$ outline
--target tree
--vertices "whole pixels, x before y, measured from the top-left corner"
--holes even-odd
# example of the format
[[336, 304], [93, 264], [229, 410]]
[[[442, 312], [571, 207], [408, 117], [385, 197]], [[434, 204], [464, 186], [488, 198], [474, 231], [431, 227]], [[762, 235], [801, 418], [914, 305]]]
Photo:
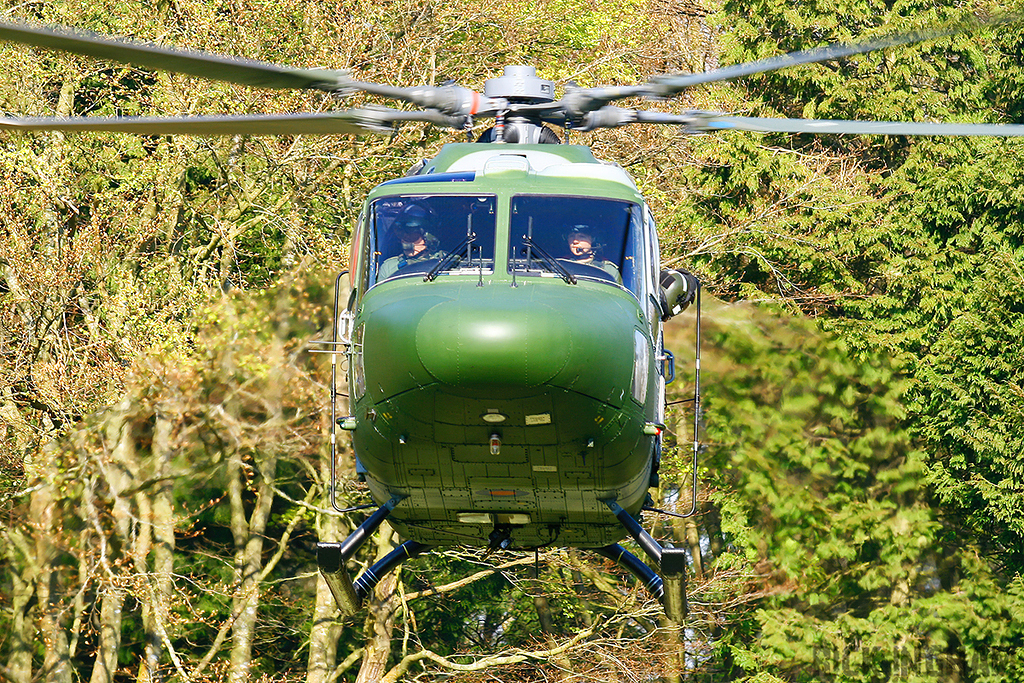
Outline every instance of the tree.
[[[718, 291], [740, 297], [777, 299], [820, 318], [824, 327], [841, 333], [855, 348], [908, 356], [913, 381], [907, 395], [914, 437], [926, 440], [925, 461], [943, 502], [958, 511], [964, 523], [994, 542], [986, 546], [1015, 572], [1020, 572], [1021, 529], [1010, 518], [1021, 518], [1020, 473], [1013, 461], [1017, 402], [997, 386], [1020, 384], [996, 343], [959, 347], [955, 363], [947, 348], [950, 330], [976, 337], [1011, 335], [1020, 322], [1015, 295], [1022, 255], [1021, 227], [1017, 213], [1020, 167], [1019, 143], [1013, 140], [786, 136], [738, 134], [692, 146], [698, 163], [690, 172], [692, 195], [669, 222], [685, 223], [692, 255], [706, 262], [707, 276]], [[747, 78], [729, 95], [766, 115], [923, 120], [1013, 120], [1022, 71], [1018, 55], [1019, 30], [1009, 25], [831, 63], [790, 69]], [[725, 58], [734, 61], [962, 18], [957, 7], [848, 3], [822, 14], [809, 6], [795, 11], [768, 3], [724, 4], [731, 28], [722, 38]], [[980, 371], [970, 378], [952, 369], [964, 363]], [[994, 384], [982, 377], [991, 367], [1000, 367]], [[980, 411], [989, 415], [979, 429], [971, 427]], [[995, 320], [974, 313], [996, 310]]]
[[[577, 140], [629, 168], [660, 218], [666, 261], [696, 269], [709, 290], [728, 300], [766, 299], [817, 324], [746, 308], [738, 320], [714, 311], [715, 380], [708, 385], [700, 515], [682, 523], [652, 514], [644, 522], [692, 552], [691, 622], [677, 642], [658, 623], [660, 609], [626, 576], [586, 553], [547, 551], [534, 558], [437, 552], [401, 569], [374, 622], [384, 626], [375, 651], [360, 620], [340, 622], [313, 568], [312, 540], [342, 537], [361, 517], [326, 510], [324, 378], [300, 347], [326, 323], [327, 285], [345, 263], [348, 232], [365, 192], [459, 135], [409, 125], [392, 139], [239, 138], [224, 140], [43, 135], [8, 139], [0, 152], [0, 475], [4, 505], [0, 675], [15, 681], [136, 678], [353, 680], [362, 666], [387, 678], [695, 677], [832, 680], [896, 677], [932, 663], [993, 680], [1020, 678], [1020, 410], [1021, 170], [1017, 143], [733, 134], [685, 139], [668, 129], [607, 131]], [[483, 1], [458, 7], [437, 2], [221, 4], [183, 0], [143, 7], [75, 0], [12, 9], [19, 16], [284, 63], [353, 69], [362, 79], [399, 84], [455, 80], [478, 89], [506, 63], [535, 63], [544, 77], [590, 84], [641, 82], [653, 73], [699, 68], [953, 18], [963, 9], [920, 4], [848, 3], [822, 8], [727, 2], [717, 19], [690, 2]], [[1010, 120], [1020, 117], [1019, 30], [1002, 28], [699, 90], [663, 107], [752, 110], [765, 115]], [[80, 114], [283, 111], [327, 107], [316, 96], [256, 91], [33, 50], [7, 49], [0, 98], [8, 112]], [[666, 455], [659, 506], [671, 509], [687, 497], [689, 426], [681, 413], [670, 420], [679, 442]], [[367, 500], [346, 464], [341, 484], [346, 505]], [[369, 546], [352, 569], [372, 560]]]
[[[717, 679], [743, 680], [760, 672], [795, 681], [862, 681], [913, 674], [916, 680], [951, 680], [957, 676], [1012, 680], [1024, 661], [1024, 631], [1005, 626], [1022, 606], [1021, 577], [1007, 579], [978, 557], [978, 545], [932, 503], [923, 452], [914, 447], [903, 399], [909, 387], [899, 362], [853, 350], [844, 340], [820, 331], [808, 321], [738, 304], [713, 308], [705, 353], [707, 453], [702, 463], [711, 495], [702, 523], [710, 551], [703, 557], [711, 573], [742, 571], [748, 584], [743, 591], [726, 582], [710, 588], [732, 607], [704, 613], [704, 656]], [[683, 464], [668, 460], [670, 473]]]

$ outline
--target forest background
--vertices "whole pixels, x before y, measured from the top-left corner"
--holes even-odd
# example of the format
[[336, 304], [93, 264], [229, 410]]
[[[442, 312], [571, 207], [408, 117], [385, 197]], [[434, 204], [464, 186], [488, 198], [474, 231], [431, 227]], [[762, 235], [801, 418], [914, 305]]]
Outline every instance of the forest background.
[[[425, 680], [1018, 681], [1024, 679], [1024, 221], [1024, 146], [1019, 140], [751, 135], [685, 136], [670, 128], [636, 128], [572, 136], [632, 173], [659, 220], [665, 261], [698, 273], [714, 301], [703, 309], [705, 405], [699, 517], [684, 521], [654, 514], [644, 520], [655, 536], [690, 548], [690, 616], [682, 633], [660, 622], [661, 611], [631, 579], [589, 553], [550, 549], [533, 556], [447, 552], [416, 560], [382, 583], [364, 616], [342, 621], [315, 571], [314, 540], [340, 538], [363, 518], [325, 510], [328, 366], [304, 349], [329, 326], [333, 277], [346, 267], [348, 235], [366, 191], [461, 136], [408, 124], [395, 136], [206, 138], [39, 134], [0, 139], [0, 550], [0, 677], [16, 682]], [[435, 1], [65, 0], [4, 4], [3, 15], [293, 65], [352, 69], [361, 79], [401, 85], [454, 80], [477, 89], [506, 64], [533, 64], [544, 78], [590, 85], [640, 82], [659, 72], [689, 71], [957, 19], [992, 8], [971, 3], [862, 0], [790, 4], [765, 0], [483, 0], [453, 4]], [[763, 115], [1018, 123], [1024, 113], [1024, 34], [1019, 23], [858, 57], [694, 89], [661, 109], [703, 108]], [[10, 113], [102, 115], [327, 110], [339, 105], [319, 95], [269, 93], [13, 46], [1, 47], [0, 102]], [[687, 508], [688, 405], [674, 406], [658, 504], [667, 510]], [[679, 366], [693, 350], [692, 311], [670, 331]], [[343, 442], [343, 503], [365, 503]], [[357, 559], [364, 565], [397, 541], [386, 527]], [[670, 399], [686, 398], [694, 380], [681, 369]]]

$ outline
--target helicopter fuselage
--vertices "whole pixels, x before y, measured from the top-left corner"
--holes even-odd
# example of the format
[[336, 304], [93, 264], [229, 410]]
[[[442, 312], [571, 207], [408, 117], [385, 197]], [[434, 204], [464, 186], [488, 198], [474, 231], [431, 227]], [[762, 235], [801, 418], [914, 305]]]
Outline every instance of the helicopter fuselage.
[[[646, 500], [659, 443], [664, 406], [657, 245], [653, 221], [634, 183], [622, 169], [596, 161], [587, 147], [541, 145], [449, 144], [416, 174], [379, 185], [367, 199], [353, 244], [349, 391], [353, 445], [371, 494], [378, 503], [402, 497], [389, 520], [402, 536], [430, 545], [462, 544], [525, 548], [549, 545], [601, 547], [625, 538], [626, 532], [604, 501], [613, 500], [635, 517]], [[566, 249], [570, 232], [593, 243], [593, 251], [582, 258]]]

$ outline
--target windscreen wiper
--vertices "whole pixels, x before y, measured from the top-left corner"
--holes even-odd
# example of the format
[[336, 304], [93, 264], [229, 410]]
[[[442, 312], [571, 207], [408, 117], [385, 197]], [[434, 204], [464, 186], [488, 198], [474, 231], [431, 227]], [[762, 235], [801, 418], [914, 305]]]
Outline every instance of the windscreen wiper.
[[425, 282], [433, 281], [438, 275], [441, 272], [461, 261], [463, 254], [469, 254], [470, 259], [472, 259], [472, 247], [477, 235], [473, 232], [469, 232], [464, 240], [455, 247], [447, 252], [440, 258], [438, 262], [424, 278]]
[[[523, 246], [527, 248], [527, 253], [530, 254], [534, 253], [568, 284], [577, 284], [577, 278], [571, 273], [560, 263], [535, 242], [530, 235], [523, 236]], [[528, 257], [527, 268], [532, 258]]]

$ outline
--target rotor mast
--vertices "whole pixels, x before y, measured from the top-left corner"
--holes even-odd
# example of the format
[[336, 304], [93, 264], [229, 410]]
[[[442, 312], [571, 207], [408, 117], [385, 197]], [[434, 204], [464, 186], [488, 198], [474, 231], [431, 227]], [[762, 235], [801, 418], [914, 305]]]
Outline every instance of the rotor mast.
[[526, 65], [510, 65], [504, 67], [503, 76], [485, 80], [485, 97], [508, 102], [507, 109], [497, 113], [495, 125], [481, 136], [480, 142], [529, 144], [560, 143], [558, 136], [549, 128], [543, 125], [542, 117], [536, 110], [536, 105], [548, 105], [554, 101], [554, 82], [537, 77], [535, 67]]

